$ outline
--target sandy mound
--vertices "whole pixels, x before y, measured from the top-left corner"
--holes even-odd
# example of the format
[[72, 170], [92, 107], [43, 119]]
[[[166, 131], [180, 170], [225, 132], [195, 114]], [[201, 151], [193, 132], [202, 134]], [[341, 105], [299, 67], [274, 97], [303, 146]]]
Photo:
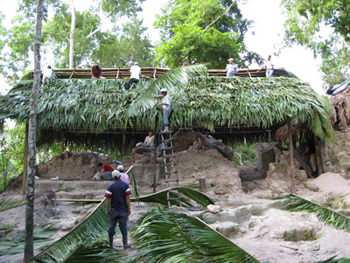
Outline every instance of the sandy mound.
[[321, 175], [317, 178], [309, 181], [308, 184], [311, 184], [317, 186], [319, 190], [325, 193], [336, 193], [341, 194], [339, 193], [348, 194], [350, 193], [350, 182], [342, 177], [341, 174], [328, 172], [329, 173], [326, 173]]

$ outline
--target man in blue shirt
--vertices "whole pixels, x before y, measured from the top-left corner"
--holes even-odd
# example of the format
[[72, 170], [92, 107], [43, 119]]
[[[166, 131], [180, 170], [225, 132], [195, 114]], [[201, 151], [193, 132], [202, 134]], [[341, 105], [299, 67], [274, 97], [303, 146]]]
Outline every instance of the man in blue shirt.
[[229, 61], [229, 64], [227, 64], [226, 69], [226, 76], [229, 77], [235, 77], [235, 74], [238, 70], [238, 65], [234, 63], [234, 59], [232, 58], [231, 58], [227, 61]]
[[122, 235], [123, 245], [124, 249], [132, 247], [128, 243], [127, 227], [127, 223], [128, 217], [131, 213], [130, 204], [130, 199], [131, 191], [128, 184], [120, 180], [121, 174], [116, 170], [112, 171], [112, 175], [114, 182], [108, 186], [105, 194], [106, 200], [106, 214], [110, 219], [110, 225], [108, 230], [109, 238], [109, 243], [110, 247], [113, 247], [113, 237], [115, 233], [115, 229], [117, 221], [119, 220], [119, 227]]

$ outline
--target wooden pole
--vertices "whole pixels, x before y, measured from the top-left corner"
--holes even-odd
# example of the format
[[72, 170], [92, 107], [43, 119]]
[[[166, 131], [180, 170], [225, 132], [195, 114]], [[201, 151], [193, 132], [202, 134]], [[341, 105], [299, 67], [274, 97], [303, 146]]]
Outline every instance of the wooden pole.
[[25, 138], [24, 155], [23, 166], [23, 170], [22, 187], [22, 194], [25, 195], [26, 193], [26, 186], [27, 178], [28, 160], [28, 125], [28, 120], [26, 123]]
[[61, 131], [61, 153], [65, 152], [64, 151], [64, 133], [65, 132]]
[[316, 151], [315, 153], [316, 155], [317, 171], [318, 175], [321, 175], [323, 171], [322, 166], [321, 156], [319, 147], [318, 140], [317, 136], [314, 134], [315, 149]]
[[157, 147], [159, 143], [158, 140], [158, 131], [159, 133], [158, 126], [158, 110], [155, 117], [155, 123], [156, 125], [154, 137], [154, 161], [153, 165], [154, 171], [153, 188], [153, 193], [157, 192], [156, 191], [157, 185], [158, 184], [157, 179]]
[[126, 133], [124, 130], [123, 135], [123, 139], [122, 137], [123, 142], [122, 143], [122, 155], [124, 158], [125, 154], [126, 140]]
[[294, 150], [292, 135], [291, 121], [289, 119], [288, 121], [288, 129], [289, 141], [289, 145], [290, 163], [291, 181], [291, 187], [290, 189], [291, 193], [295, 193], [295, 186], [294, 169], [294, 163], [293, 148]]
[[271, 143], [272, 141], [271, 130], [269, 130], [271, 129], [267, 130], [268, 134], [268, 142]]

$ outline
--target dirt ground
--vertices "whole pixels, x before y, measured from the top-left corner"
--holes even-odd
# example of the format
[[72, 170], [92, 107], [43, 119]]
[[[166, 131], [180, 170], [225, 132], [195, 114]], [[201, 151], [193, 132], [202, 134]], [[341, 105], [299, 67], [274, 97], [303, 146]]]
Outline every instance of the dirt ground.
[[[315, 214], [309, 214], [305, 212], [289, 212], [281, 210], [284, 202], [280, 200], [272, 200], [271, 197], [276, 197], [276, 192], [270, 190], [263, 179], [255, 181], [254, 186], [244, 193], [239, 177], [237, 167], [223, 158], [219, 158], [213, 150], [209, 150], [194, 153], [189, 151], [178, 153], [178, 160], [181, 164], [180, 169], [188, 172], [181, 177], [181, 184], [189, 184], [198, 183], [198, 178], [205, 178], [207, 183], [206, 193], [221, 207], [221, 211], [217, 214], [206, 212], [204, 218], [206, 222], [226, 236], [236, 244], [254, 256], [261, 262], [279, 263], [312, 262], [329, 259], [334, 256], [350, 258], [350, 233], [335, 228], [320, 221]], [[103, 198], [105, 189], [110, 182], [80, 181], [52, 181], [46, 180], [37, 180], [36, 184], [35, 225], [53, 223], [57, 231], [52, 238], [56, 240], [66, 234], [83, 219], [86, 214], [94, 208], [95, 204], [85, 205], [58, 201], [53, 203], [52, 197], [77, 199], [86, 198]], [[309, 179], [303, 184], [297, 185], [297, 195], [327, 206], [343, 213], [350, 213], [350, 182], [337, 173], [325, 173], [315, 179]], [[18, 226], [7, 235], [24, 232], [25, 206], [15, 208], [0, 212], [0, 221], [4, 224], [15, 224]], [[137, 224], [137, 220], [147, 211], [149, 204], [139, 203], [132, 203], [132, 214], [130, 218], [130, 225]], [[0, 195], [0, 199], [11, 198], [22, 199], [19, 188], [4, 192]], [[22, 262], [23, 254], [0, 257], [0, 262]], [[143, 186], [140, 190], [144, 193], [152, 191], [149, 186]], [[116, 246], [121, 245], [118, 235], [115, 239]], [[281, 196], [289, 193], [283, 192], [277, 194]], [[283, 184], [286, 182], [282, 181], [277, 183]], [[190, 164], [200, 163], [196, 166]]]

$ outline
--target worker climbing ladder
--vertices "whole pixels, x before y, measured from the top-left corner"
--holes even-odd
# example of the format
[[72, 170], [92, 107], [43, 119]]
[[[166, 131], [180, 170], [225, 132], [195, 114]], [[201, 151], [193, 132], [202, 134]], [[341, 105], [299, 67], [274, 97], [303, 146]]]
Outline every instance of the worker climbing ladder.
[[[165, 172], [165, 183], [167, 184], [167, 188], [168, 188], [172, 186], [178, 186], [179, 184], [179, 179], [178, 170], [177, 170], [175, 157], [174, 150], [173, 140], [171, 131], [162, 131], [164, 132], [160, 132], [162, 142], [161, 145], [162, 157], [163, 157]], [[177, 197], [171, 196], [172, 191], [168, 190], [167, 193], [167, 199], [169, 210], [171, 207], [171, 201], [179, 201], [181, 207], [181, 199], [180, 194], [178, 191], [176, 194]]]

